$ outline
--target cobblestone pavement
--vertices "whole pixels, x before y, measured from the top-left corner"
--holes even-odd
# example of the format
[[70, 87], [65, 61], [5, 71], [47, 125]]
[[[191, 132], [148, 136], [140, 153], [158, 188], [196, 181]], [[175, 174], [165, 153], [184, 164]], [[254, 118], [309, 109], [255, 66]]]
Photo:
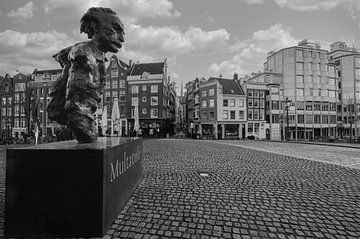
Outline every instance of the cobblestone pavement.
[[[105, 238], [197, 238], [201, 239], [220, 238], [360, 238], [360, 170], [351, 168], [262, 151], [236, 146], [198, 140], [144, 140], [144, 179], [127, 204]], [[1, 184], [1, 199], [4, 198], [3, 178], [5, 169], [1, 168], [0, 174]], [[209, 174], [202, 177], [202, 173]], [[2, 216], [3, 204], [0, 212]]]
[[249, 140], [243, 141], [244, 140], [226, 141], [221, 140], [215, 141], [213, 140], [208, 142], [230, 145], [236, 145], [249, 148], [270, 152], [309, 159], [319, 161], [331, 163], [344, 166], [356, 168], [360, 169], [360, 148], [354, 148], [338, 147], [322, 145], [313, 144], [291, 143], [284, 142], [262, 141]]
[[[329, 164], [245, 148], [231, 146], [196, 140], [155, 140], [145, 142], [144, 179], [126, 207], [108, 233], [108, 238], [303, 238], [360, 238], [360, 170]], [[209, 177], [201, 177], [200, 173], [207, 173]]]

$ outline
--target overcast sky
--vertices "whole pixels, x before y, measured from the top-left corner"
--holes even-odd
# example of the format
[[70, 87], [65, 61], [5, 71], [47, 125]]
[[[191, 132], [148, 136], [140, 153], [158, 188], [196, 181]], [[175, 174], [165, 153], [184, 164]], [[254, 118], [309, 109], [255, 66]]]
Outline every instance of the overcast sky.
[[328, 48], [329, 44], [335, 41], [343, 41], [360, 49], [360, 0], [176, 0], [41, 0], [1, 0], [0, 9], [0, 74], [7, 72], [12, 75], [17, 70], [27, 73], [32, 73], [34, 69], [54, 69], [60, 66], [50, 57], [61, 49], [78, 41], [86, 40], [86, 35], [79, 33], [79, 20], [89, 7], [98, 6], [110, 7], [115, 11], [125, 24], [125, 44], [117, 56], [126, 63], [129, 59], [145, 63], [168, 59], [169, 72], [180, 88], [180, 82], [185, 83], [198, 77], [220, 76], [231, 77], [236, 71], [240, 76], [263, 70], [263, 64], [269, 51], [296, 45], [302, 38], [321, 43], [322, 48]]

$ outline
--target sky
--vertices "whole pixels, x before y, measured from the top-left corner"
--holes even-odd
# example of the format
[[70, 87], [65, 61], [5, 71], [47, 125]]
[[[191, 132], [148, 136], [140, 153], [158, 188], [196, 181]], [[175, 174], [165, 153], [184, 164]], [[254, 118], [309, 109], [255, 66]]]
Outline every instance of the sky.
[[32, 0], [0, 0], [0, 75], [7, 73], [13, 75], [19, 72], [32, 73], [35, 68], [40, 70], [61, 68], [52, 57], [58, 51], [77, 42], [87, 40], [86, 34], [80, 34], [79, 25], [80, 19], [88, 8], [99, 6], [112, 8], [123, 22], [125, 27], [125, 42], [123, 47], [116, 55], [127, 64], [130, 60], [142, 63], [159, 62], [167, 59], [169, 73], [172, 81], [175, 81], [179, 92], [180, 86], [197, 77], [216, 77], [220, 75], [226, 78], [232, 78], [235, 71], [240, 76], [262, 71], [268, 52], [296, 45], [304, 39], [319, 43], [323, 49], [329, 49], [329, 44], [338, 41], [345, 41], [350, 47], [360, 48], [360, 0]]

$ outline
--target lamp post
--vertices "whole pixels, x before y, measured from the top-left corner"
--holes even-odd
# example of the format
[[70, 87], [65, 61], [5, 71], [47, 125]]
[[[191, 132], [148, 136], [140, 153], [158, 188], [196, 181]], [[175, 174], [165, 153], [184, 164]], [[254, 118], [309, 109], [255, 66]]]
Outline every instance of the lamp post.
[[284, 140], [284, 135], [285, 137], [283, 129], [284, 127], [284, 118], [283, 113], [282, 116], [281, 114], [279, 118], [280, 126], [280, 139], [283, 140]]
[[289, 138], [290, 135], [289, 134], [289, 128], [290, 130], [289, 125], [289, 103], [292, 101], [290, 100], [286, 97], [285, 101], [286, 105], [285, 107], [286, 111], [286, 131], [285, 129], [286, 135], [286, 140], [289, 140], [290, 136]]

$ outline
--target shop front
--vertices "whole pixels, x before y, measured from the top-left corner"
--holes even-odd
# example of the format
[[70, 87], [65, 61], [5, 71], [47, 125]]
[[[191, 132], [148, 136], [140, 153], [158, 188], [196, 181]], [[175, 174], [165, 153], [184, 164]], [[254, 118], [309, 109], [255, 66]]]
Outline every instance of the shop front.
[[215, 138], [214, 125], [212, 124], [201, 124], [201, 128], [202, 130], [201, 135], [202, 139], [213, 139]]

